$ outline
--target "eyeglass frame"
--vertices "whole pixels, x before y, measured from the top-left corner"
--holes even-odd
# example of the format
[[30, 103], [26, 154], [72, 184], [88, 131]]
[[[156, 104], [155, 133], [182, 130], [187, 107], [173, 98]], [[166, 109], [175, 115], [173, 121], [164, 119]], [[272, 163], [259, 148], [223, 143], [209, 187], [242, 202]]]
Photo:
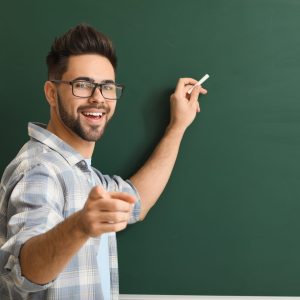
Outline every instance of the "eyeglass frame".
[[[72, 86], [72, 95], [78, 98], [88, 98], [92, 97], [95, 92], [95, 91], [98, 87], [104, 99], [111, 100], [116, 100], [120, 99], [122, 95], [125, 88], [125, 86], [121, 84], [117, 84], [113, 82], [110, 82], [96, 83], [90, 80], [76, 79], [69, 81], [53, 79], [48, 81], [55, 83], [61, 83], [68, 84]], [[94, 87], [92, 91], [90, 96], [84, 97], [75, 95], [73, 89], [74, 89], [73, 84], [77, 82], [88, 82], [94, 85]], [[103, 95], [102, 90], [102, 86], [108, 85], [109, 84], [113, 84], [117, 87], [121, 87], [122, 88], [120, 97], [118, 98], [108, 98]]]

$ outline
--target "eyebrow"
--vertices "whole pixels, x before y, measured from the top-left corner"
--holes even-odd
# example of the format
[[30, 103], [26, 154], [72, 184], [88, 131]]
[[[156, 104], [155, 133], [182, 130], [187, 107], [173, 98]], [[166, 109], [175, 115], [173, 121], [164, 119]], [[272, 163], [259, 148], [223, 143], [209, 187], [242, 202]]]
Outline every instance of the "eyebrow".
[[73, 80], [73, 81], [82, 80], [92, 82], [96, 81], [95, 80], [89, 77], [78, 77], [74, 79]]
[[104, 80], [100, 82], [103, 83], [105, 84], [106, 83], [115, 83], [114, 80]]
[[[96, 81], [92, 78], [88, 77], [78, 77], [74, 79], [73, 80], [73, 81], [82, 80], [92, 82], [94, 83]], [[115, 83], [114, 80], [107, 79], [109, 80], [103, 80], [99, 83], [105, 83], [103, 84], [108, 83]]]

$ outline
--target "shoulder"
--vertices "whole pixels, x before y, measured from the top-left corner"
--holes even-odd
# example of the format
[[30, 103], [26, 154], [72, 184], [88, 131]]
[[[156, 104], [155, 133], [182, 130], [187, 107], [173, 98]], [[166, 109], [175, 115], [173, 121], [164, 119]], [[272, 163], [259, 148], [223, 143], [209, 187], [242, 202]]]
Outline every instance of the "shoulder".
[[3, 174], [1, 181], [1, 186], [8, 186], [15, 185], [19, 181], [26, 175], [43, 174], [47, 175], [56, 174], [62, 171], [63, 167], [67, 166], [67, 162], [65, 160], [60, 154], [48, 147], [43, 144], [36, 141], [31, 140], [23, 146], [17, 155], [10, 163], [6, 168]]

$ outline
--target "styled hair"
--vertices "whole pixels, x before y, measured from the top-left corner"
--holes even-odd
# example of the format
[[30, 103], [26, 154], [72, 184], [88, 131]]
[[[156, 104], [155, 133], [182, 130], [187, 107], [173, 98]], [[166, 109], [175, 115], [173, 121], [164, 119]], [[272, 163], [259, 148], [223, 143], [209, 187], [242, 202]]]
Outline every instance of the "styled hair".
[[98, 54], [107, 58], [116, 72], [117, 59], [114, 47], [110, 39], [102, 33], [96, 30], [92, 27], [86, 24], [80, 24], [73, 28], [72, 28], [63, 35], [59, 37], [56, 37], [47, 56], [46, 60], [48, 69], [48, 79], [61, 79], [63, 74], [67, 71], [69, 57], [74, 55], [91, 54]]

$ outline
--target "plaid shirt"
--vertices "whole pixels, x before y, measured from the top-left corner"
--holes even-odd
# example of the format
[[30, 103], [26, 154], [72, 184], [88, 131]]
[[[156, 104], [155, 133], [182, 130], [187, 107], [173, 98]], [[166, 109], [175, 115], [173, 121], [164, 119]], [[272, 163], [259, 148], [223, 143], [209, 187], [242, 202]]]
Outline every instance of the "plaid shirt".
[[[133, 185], [117, 176], [102, 175], [98, 170], [89, 167], [82, 156], [56, 136], [45, 129], [45, 125], [30, 123], [28, 128], [31, 139], [23, 147], [15, 158], [6, 169], [1, 180], [0, 193], [0, 289], [1, 299], [51, 299], [86, 300], [103, 299], [101, 284], [97, 262], [97, 256], [100, 238], [90, 238], [72, 259], [56, 279], [46, 285], [39, 285], [31, 282], [22, 276], [18, 258], [21, 246], [30, 238], [46, 232], [69, 216], [83, 207], [94, 182], [102, 186], [108, 191], [120, 191], [133, 194], [137, 200], [129, 223], [133, 223], [139, 220], [140, 208], [140, 200], [137, 192]], [[111, 282], [111, 300], [118, 299], [119, 292], [116, 236], [115, 233], [108, 233], [110, 274]]]

